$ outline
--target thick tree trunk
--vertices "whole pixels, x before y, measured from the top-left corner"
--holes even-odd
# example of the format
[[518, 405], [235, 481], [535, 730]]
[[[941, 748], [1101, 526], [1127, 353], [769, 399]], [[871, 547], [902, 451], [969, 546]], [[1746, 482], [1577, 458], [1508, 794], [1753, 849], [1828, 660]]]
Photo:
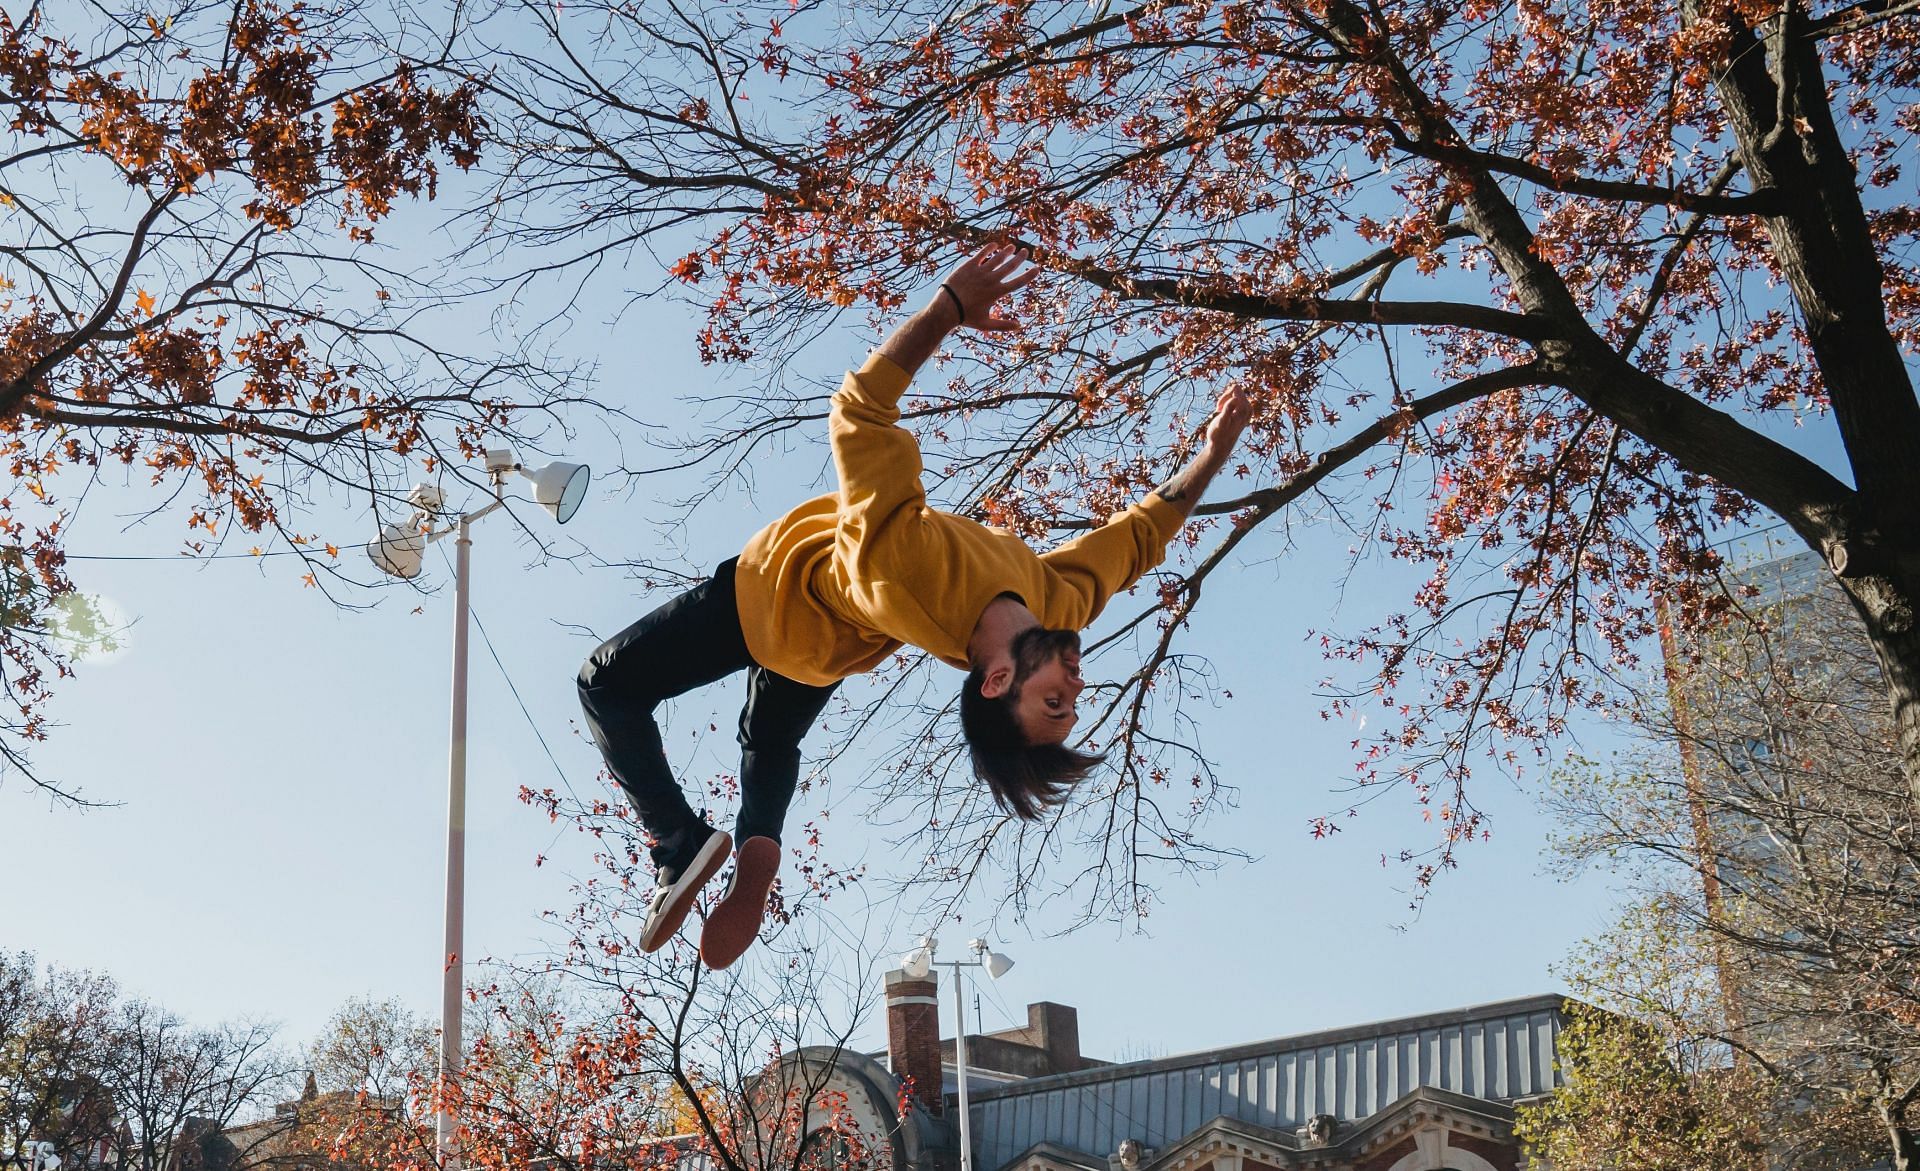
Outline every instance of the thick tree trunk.
[[1788, 2], [1763, 37], [1736, 23], [1725, 24], [1734, 42], [1714, 81], [1750, 179], [1778, 193], [1781, 212], [1765, 217], [1770, 248], [1801, 311], [1811, 351], [1822, 376], [1866, 513], [1865, 524], [1886, 526], [1893, 519], [1877, 514], [1876, 501], [1907, 513], [1920, 489], [1920, 408], [1898, 344], [1887, 324], [1883, 268], [1868, 225], [1855, 168], [1834, 122], [1817, 42], [1810, 37], [1804, 11]]
[[1854, 503], [1820, 532], [1798, 523], [1794, 527], [1824, 555], [1853, 600], [1884, 672], [1908, 785], [1920, 805], [1920, 634], [1914, 615], [1920, 596], [1920, 549], [1911, 536], [1920, 528], [1920, 404], [1886, 315], [1884, 276], [1860, 194], [1858, 176], [1833, 119], [1822, 63], [1803, 8], [1788, 2], [1763, 35], [1718, 14], [1733, 42], [1714, 80], [1746, 170], [1755, 184], [1778, 193], [1780, 212], [1765, 218], [1769, 244], [1797, 304], [1841, 435], [1857, 495]]
[[1905, 1125], [1902, 1118], [1894, 1114], [1888, 1103], [1882, 1102], [1880, 1109], [1881, 1120], [1889, 1139], [1891, 1171], [1920, 1171], [1920, 1136], [1911, 1128]]
[[1885, 677], [1903, 767], [1916, 811], [1920, 811], [1920, 624], [1915, 621], [1916, 603], [1920, 603], [1920, 574], [1895, 568], [1857, 577], [1842, 577], [1842, 582], [1862, 620]]
[[[1750, 178], [1778, 195], [1781, 211], [1766, 218], [1770, 245], [1797, 303], [1841, 433], [1854, 479], [1852, 490], [1812, 461], [1630, 364], [1590, 328], [1557, 271], [1540, 258], [1525, 220], [1490, 172], [1467, 171], [1461, 198], [1464, 222], [1488, 248], [1528, 314], [1558, 326], [1556, 334], [1537, 342], [1541, 370], [1602, 414], [1687, 467], [1734, 487], [1778, 514], [1827, 561], [1851, 595], [1885, 674], [1907, 782], [1920, 804], [1920, 635], [1914, 613], [1920, 598], [1920, 547], [1907, 534], [1920, 533], [1920, 404], [1886, 317], [1884, 278], [1850, 159], [1833, 120], [1818, 52], [1802, 11], [1789, 2], [1765, 40], [1744, 26], [1726, 24], [1733, 43], [1714, 80]], [[1394, 78], [1389, 105], [1421, 140], [1446, 143], [1464, 139], [1386, 48], [1389, 38], [1369, 36], [1367, 14], [1350, 0], [1329, 0], [1328, 17], [1335, 44], [1367, 58]], [[1698, 3], [1683, 0], [1689, 19], [1701, 18]]]

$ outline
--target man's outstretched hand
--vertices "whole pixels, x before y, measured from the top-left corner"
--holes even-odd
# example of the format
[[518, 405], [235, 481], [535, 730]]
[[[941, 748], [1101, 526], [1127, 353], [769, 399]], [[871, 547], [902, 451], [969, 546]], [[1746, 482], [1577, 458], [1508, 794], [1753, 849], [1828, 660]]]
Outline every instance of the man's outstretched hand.
[[1042, 270], [1030, 264], [1030, 252], [1026, 249], [1007, 244], [989, 244], [951, 271], [942, 282], [943, 291], [935, 294], [955, 315], [957, 324], [985, 332], [1005, 332], [1020, 329], [1020, 323], [1002, 313], [998, 302], [1037, 278]]
[[1252, 411], [1252, 401], [1245, 391], [1237, 386], [1221, 392], [1204, 435], [1204, 449], [1216, 452], [1222, 462], [1235, 448], [1250, 418]]
[[1249, 421], [1252, 411], [1252, 400], [1242, 388], [1230, 388], [1221, 393], [1205, 430], [1201, 447], [1189, 463], [1155, 491], [1160, 497], [1177, 508], [1183, 518], [1190, 515], [1214, 477], [1232, 453]]
[[911, 376], [926, 362], [952, 330], [962, 326], [989, 333], [1016, 331], [1021, 324], [1003, 313], [999, 305], [1005, 297], [1033, 281], [1043, 270], [1031, 264], [1029, 250], [1007, 244], [989, 244], [949, 272], [930, 300], [885, 340], [877, 351]]

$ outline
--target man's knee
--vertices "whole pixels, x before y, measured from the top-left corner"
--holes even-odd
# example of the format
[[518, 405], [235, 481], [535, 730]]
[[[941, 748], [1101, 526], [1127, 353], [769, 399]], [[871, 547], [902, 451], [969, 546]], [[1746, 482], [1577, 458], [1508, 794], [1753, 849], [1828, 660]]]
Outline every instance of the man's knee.
[[601, 657], [601, 649], [597, 651], [585, 660], [576, 674], [576, 685], [583, 702], [587, 701], [599, 686], [604, 664]]
[[811, 688], [779, 678], [757, 668], [750, 677], [747, 703], [742, 710], [737, 739], [743, 752], [798, 754], [800, 745], [818, 718], [832, 690]]
[[736, 738], [743, 753], [752, 753], [767, 757], [778, 755], [798, 755], [801, 743], [811, 729], [816, 714], [812, 711], [764, 703], [752, 704], [743, 711]]
[[798, 755], [801, 743], [810, 728], [810, 721], [752, 719], [742, 718], [736, 738], [743, 754], [755, 754], [765, 758], [783, 755]]
[[620, 669], [615, 663], [619, 649], [612, 642], [603, 645], [584, 661], [576, 676], [576, 686], [583, 705], [591, 712], [611, 698], [616, 697], [629, 703], [640, 703], [651, 709], [660, 699], [647, 684], [646, 673]]

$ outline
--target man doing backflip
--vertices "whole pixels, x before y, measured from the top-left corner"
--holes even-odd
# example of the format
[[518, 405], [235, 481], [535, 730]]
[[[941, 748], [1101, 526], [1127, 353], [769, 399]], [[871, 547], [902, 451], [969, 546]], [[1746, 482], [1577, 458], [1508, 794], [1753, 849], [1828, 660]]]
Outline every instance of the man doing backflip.
[[[988, 246], [952, 271], [925, 307], [900, 326], [832, 398], [829, 431], [839, 490], [803, 503], [753, 536], [738, 557], [599, 647], [578, 675], [588, 729], [651, 839], [658, 880], [638, 942], [648, 952], [668, 942], [738, 840], [734, 880], [708, 915], [699, 943], [703, 961], [714, 969], [729, 966], [755, 940], [780, 858], [780, 833], [799, 775], [800, 744], [841, 679], [872, 670], [907, 643], [967, 672], [959, 709], [975, 771], [1005, 810], [1036, 819], [1101, 760], [1067, 747], [1081, 690], [1079, 634], [1117, 593], [1153, 567], [1235, 445], [1249, 417], [1249, 402], [1236, 390], [1221, 395], [1197, 456], [1172, 479], [1100, 527], [1040, 555], [1012, 535], [927, 506], [916, 439], [900, 427], [897, 403], [914, 374], [956, 327], [999, 333], [1019, 328], [997, 305], [1036, 276], [1023, 249]], [[748, 694], [739, 722], [741, 804], [732, 839], [691, 809], [666, 759], [653, 711], [665, 700], [744, 669]]]

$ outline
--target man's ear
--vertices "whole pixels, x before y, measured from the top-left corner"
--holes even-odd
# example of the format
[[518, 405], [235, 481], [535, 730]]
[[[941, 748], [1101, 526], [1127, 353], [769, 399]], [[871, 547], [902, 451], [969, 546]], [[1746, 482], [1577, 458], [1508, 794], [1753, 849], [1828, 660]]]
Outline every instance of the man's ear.
[[998, 699], [1007, 693], [1012, 684], [1014, 676], [1014, 667], [1009, 663], [991, 668], [985, 673], [980, 688], [980, 695], [986, 699]]

